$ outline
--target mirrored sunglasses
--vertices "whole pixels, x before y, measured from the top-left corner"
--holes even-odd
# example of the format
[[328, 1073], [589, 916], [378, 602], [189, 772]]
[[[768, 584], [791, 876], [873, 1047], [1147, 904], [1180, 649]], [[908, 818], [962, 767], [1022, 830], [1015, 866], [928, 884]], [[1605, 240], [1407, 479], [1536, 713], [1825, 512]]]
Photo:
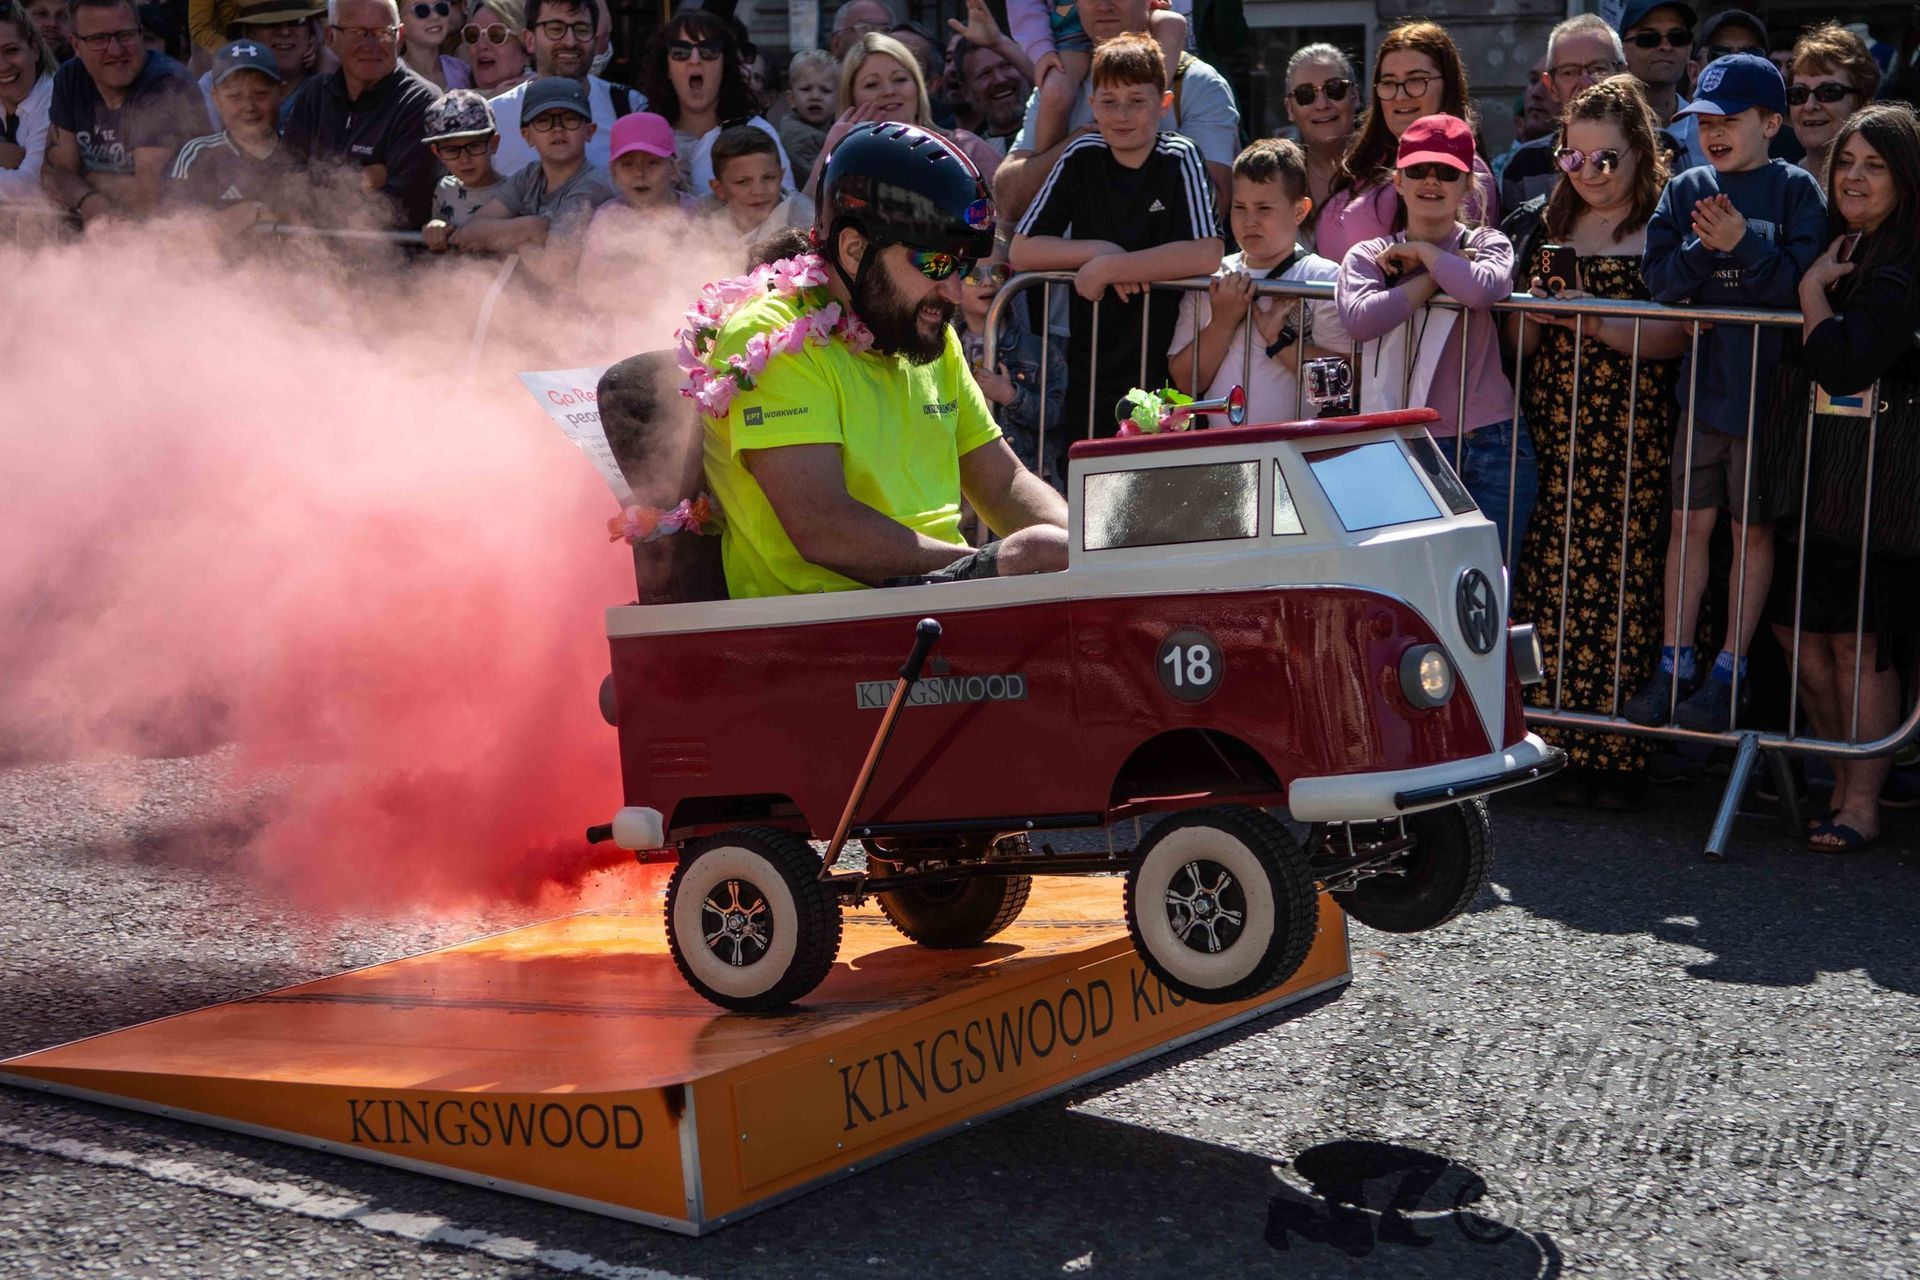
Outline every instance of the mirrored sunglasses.
[[944, 280], [957, 273], [970, 271], [974, 260], [945, 252], [908, 250], [909, 258], [916, 269], [929, 279], [939, 281]]
[[1009, 264], [1003, 261], [983, 261], [976, 264], [965, 278], [964, 283], [977, 287], [1000, 287], [1010, 278], [1011, 272]]
[[466, 24], [461, 31], [461, 40], [468, 45], [478, 44], [483, 36], [487, 42], [495, 45], [504, 44], [511, 34], [505, 25], [497, 22], [482, 28], [476, 24]]
[[1610, 174], [1618, 167], [1622, 153], [1616, 149], [1597, 149], [1585, 152], [1576, 149], [1561, 147], [1554, 152], [1554, 160], [1562, 171], [1569, 174], [1577, 173], [1587, 164], [1592, 164], [1596, 172], [1603, 175]]
[[1290, 91], [1290, 95], [1295, 103], [1302, 106], [1309, 106], [1323, 93], [1330, 102], [1339, 102], [1346, 98], [1352, 86], [1352, 81], [1342, 78], [1331, 78], [1319, 85], [1309, 84], [1302, 84], [1295, 87]]

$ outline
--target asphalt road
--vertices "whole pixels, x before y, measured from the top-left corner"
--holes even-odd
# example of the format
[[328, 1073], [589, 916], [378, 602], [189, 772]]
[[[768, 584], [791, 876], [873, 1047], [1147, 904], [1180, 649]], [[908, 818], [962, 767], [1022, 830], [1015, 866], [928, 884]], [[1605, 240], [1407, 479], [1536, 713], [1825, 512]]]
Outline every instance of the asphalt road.
[[[1629, 815], [1566, 811], [1517, 797], [1497, 804], [1494, 888], [1460, 921], [1428, 936], [1386, 937], [1355, 926], [1353, 986], [926, 1148], [698, 1241], [319, 1153], [22, 1091], [0, 1089], [0, 1277], [537, 1276], [1091, 1275], [1885, 1277], [1913, 1275], [1920, 1241], [1920, 815], [1892, 814], [1882, 849], [1847, 859], [1811, 855], [1785, 841], [1772, 814], [1741, 820], [1736, 861], [1709, 865], [1697, 856], [1718, 790], [1700, 783]], [[511, 923], [507, 920], [311, 922], [265, 901], [233, 865], [245, 834], [205, 759], [20, 767], [0, 771], [0, 1057], [407, 953]]]

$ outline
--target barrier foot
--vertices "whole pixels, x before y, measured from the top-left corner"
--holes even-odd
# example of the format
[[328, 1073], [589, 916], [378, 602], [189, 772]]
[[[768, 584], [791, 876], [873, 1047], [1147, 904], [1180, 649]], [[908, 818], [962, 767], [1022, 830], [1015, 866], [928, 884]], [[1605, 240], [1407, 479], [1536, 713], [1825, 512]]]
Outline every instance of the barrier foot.
[[1734, 820], [1737, 816], [1760, 750], [1756, 733], [1742, 734], [1724, 794], [1704, 851], [1704, 857], [1710, 861], [1725, 861]]
[[1768, 756], [1772, 769], [1777, 793], [1780, 797], [1781, 810], [1789, 837], [1804, 836], [1806, 831], [1805, 818], [1800, 802], [1790, 758], [1785, 751], [1769, 751]]

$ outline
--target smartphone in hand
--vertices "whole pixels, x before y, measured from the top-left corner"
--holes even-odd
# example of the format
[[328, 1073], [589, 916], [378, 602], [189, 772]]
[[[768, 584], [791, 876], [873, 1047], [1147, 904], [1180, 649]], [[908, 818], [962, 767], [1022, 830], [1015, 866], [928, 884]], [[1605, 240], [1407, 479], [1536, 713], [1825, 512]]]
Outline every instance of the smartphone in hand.
[[1543, 282], [1551, 294], [1578, 287], [1578, 260], [1576, 250], [1570, 245], [1546, 245], [1545, 249], [1546, 257], [1545, 270], [1542, 276]]

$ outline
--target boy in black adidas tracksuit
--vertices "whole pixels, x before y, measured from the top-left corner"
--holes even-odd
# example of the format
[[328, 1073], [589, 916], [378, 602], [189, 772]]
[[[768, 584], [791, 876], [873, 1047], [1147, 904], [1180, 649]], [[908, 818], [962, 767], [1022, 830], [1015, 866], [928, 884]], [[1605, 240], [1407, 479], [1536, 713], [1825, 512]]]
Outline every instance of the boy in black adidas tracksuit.
[[[1075, 438], [1115, 434], [1114, 403], [1134, 385], [1156, 391], [1167, 381], [1166, 353], [1179, 309], [1179, 296], [1163, 292], [1149, 304], [1145, 282], [1211, 275], [1225, 250], [1215, 219], [1213, 194], [1199, 150], [1187, 138], [1157, 129], [1168, 102], [1165, 61], [1156, 42], [1143, 36], [1121, 36], [1103, 43], [1095, 53], [1090, 78], [1096, 132], [1072, 141], [1061, 155], [1017, 229], [1010, 260], [1016, 270], [1074, 270], [1066, 428]], [[1094, 362], [1094, 302], [1098, 299], [1098, 363]], [[1147, 330], [1145, 375], [1140, 370], [1143, 322]]]

